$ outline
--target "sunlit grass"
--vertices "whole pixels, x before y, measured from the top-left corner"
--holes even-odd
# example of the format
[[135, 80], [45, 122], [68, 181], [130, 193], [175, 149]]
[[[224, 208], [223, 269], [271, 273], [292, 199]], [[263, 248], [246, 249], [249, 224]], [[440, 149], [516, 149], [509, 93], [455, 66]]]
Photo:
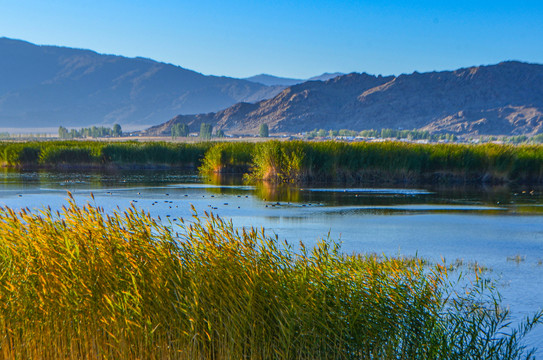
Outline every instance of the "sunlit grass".
[[491, 144], [477, 145], [442, 144], [419, 144], [395, 142], [367, 143], [348, 143], [332, 141], [316, 142], [293, 141], [289, 142], [270, 141], [270, 142], [256, 144], [253, 159], [253, 165], [250, 177], [256, 180], [266, 180], [278, 182], [329, 181], [354, 182], [433, 182], [506, 182], [511, 181], [540, 183], [543, 179], [543, 146], [516, 146]]
[[222, 143], [216, 143], [206, 152], [198, 171], [204, 174], [217, 174], [227, 172], [233, 172], [240, 173], [247, 172], [252, 164], [252, 159], [255, 148], [255, 143], [247, 142], [226, 142]]
[[464, 359], [515, 359], [523, 357], [522, 336], [538, 318], [533, 319], [506, 336], [508, 316], [491, 297], [486, 296], [479, 283], [455, 294], [447, 284], [447, 269], [442, 265], [429, 266], [419, 259], [384, 258], [373, 255], [344, 255], [333, 241], [320, 241], [315, 248], [294, 252], [289, 246], [257, 229], [236, 230], [230, 223], [210, 214], [194, 215], [190, 222], [174, 228], [167, 226], [134, 207], [108, 214], [93, 205], [77, 206], [72, 198], [59, 212], [48, 209], [40, 211], [0, 209], [0, 357], [7, 359]]
[[396, 142], [369, 143], [363, 142], [350, 143], [334, 141], [311, 142], [305, 141], [271, 141], [262, 142], [175, 143], [155, 142], [150, 143], [132, 142], [113, 143], [93, 141], [60, 141], [19, 143], [9, 142], [0, 142], [0, 164], [11, 166], [53, 166], [76, 165], [113, 166], [136, 165], [173, 166], [197, 169], [204, 175], [229, 172], [244, 173], [252, 180], [279, 182], [300, 182], [323, 181], [361, 183], [405, 182], [414, 183], [464, 182], [481, 183], [501, 183], [513, 181], [523, 183], [541, 183], [543, 179], [543, 145], [524, 145], [520, 146], [491, 144], [473, 145], [451, 144], [420, 144]]
[[183, 166], [196, 169], [200, 164], [206, 151], [212, 146], [208, 143], [192, 143], [142, 142], [114, 142], [90, 141], [48, 141], [46, 142], [24, 142], [20, 143], [10, 142], [0, 142], [0, 160], [4, 165], [13, 166], [46, 166], [79, 165], [92, 165], [96, 166], [111, 165], [141, 164]]
[[244, 172], [250, 180], [295, 183], [317, 181], [364, 183], [403, 182], [413, 183], [428, 182], [472, 182], [476, 183], [491, 182], [499, 183], [512, 181], [534, 183], [543, 181], [543, 146], [519, 146], [490, 144], [476, 145], [446, 144], [419, 144], [395, 142], [367, 143], [363, 142], [351, 143], [332, 141], [315, 142], [299, 141], [268, 141], [259, 143], [216, 144], [206, 152], [200, 171], [204, 174], [249, 170]]
[[369, 143], [363, 142], [350, 143], [334, 141], [313, 142], [303, 141], [272, 141], [262, 142], [173, 143], [159, 142], [126, 142], [114, 143], [91, 141], [62, 141], [18, 143], [10, 142], [0, 142], [0, 164], [19, 167], [29, 166], [48, 167], [78, 165], [109, 166], [141, 165], [182, 167], [199, 170], [201, 174], [208, 175], [214, 173], [245, 173], [251, 180], [279, 182], [302, 182], [321, 181], [363, 183], [401, 182], [418, 183], [461, 182], [484, 183], [502, 183], [506, 182], [539, 183], [543, 182], [543, 145], [524, 145], [520, 146], [489, 144], [475, 145], [449, 144], [420, 144], [396, 142]]

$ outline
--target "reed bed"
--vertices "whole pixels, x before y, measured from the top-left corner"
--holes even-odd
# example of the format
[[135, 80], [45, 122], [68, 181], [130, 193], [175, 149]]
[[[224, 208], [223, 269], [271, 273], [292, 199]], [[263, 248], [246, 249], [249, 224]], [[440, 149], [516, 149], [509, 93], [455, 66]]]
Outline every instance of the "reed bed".
[[199, 172], [203, 174], [218, 174], [227, 172], [230, 173], [247, 173], [253, 164], [253, 155], [255, 151], [256, 145], [255, 143], [245, 142], [225, 142], [223, 143], [216, 143], [206, 152], [201, 165], [199, 168]]
[[203, 143], [174, 143], [158, 142], [150, 143], [130, 142], [116, 143], [85, 141], [58, 141], [18, 143], [0, 142], [0, 163], [9, 166], [64, 166], [69, 165], [120, 166], [131, 165], [172, 166], [199, 169], [201, 174], [233, 172], [246, 174], [247, 178], [258, 181], [287, 182], [326, 182], [377, 183], [389, 182], [404, 183], [503, 183], [510, 182], [538, 184], [543, 183], [543, 145], [523, 145], [519, 146], [490, 144], [476, 145], [448, 144], [420, 144], [397, 142], [368, 143], [364, 142], [349, 143], [334, 141], [313, 142], [301, 141], [270, 141], [255, 143], [245, 142]]
[[476, 145], [444, 144], [419, 144], [396, 142], [366, 143], [349, 143], [332, 141], [316, 142], [293, 141], [289, 142], [270, 141], [256, 144], [253, 159], [253, 165], [248, 177], [254, 180], [266, 180], [276, 182], [307, 182], [318, 181], [364, 183], [372, 182], [427, 183], [445, 182], [502, 183], [506, 182], [535, 183], [543, 183], [543, 146], [533, 145], [517, 146], [492, 144]]
[[112, 165], [163, 165], [189, 167], [195, 169], [199, 166], [206, 152], [211, 147], [211, 143], [195, 143], [191, 144], [183, 143], [151, 142], [147, 143], [135, 142], [110, 142], [88, 141], [49, 141], [47, 142], [27, 142], [23, 143], [5, 142], [0, 143], [0, 162], [7, 166], [22, 167], [34, 166], [43, 167], [50, 167], [72, 165], [78, 166], [83, 165], [103, 166]]
[[525, 322], [521, 328], [507, 332], [508, 316], [491, 297], [485, 297], [477, 285], [456, 293], [448, 286], [446, 266], [429, 266], [419, 259], [388, 258], [371, 255], [344, 255], [337, 243], [322, 240], [313, 250], [301, 246], [298, 251], [257, 229], [235, 229], [232, 224], [211, 214], [197, 215], [181, 226], [166, 225], [135, 207], [107, 214], [100, 208], [92, 205], [78, 206], [70, 196], [69, 203], [59, 211], [48, 209], [40, 211], [0, 209], [0, 352], [3, 359], [467, 359], [520, 359], [529, 356], [522, 345], [522, 337], [539, 319], [539, 315]]

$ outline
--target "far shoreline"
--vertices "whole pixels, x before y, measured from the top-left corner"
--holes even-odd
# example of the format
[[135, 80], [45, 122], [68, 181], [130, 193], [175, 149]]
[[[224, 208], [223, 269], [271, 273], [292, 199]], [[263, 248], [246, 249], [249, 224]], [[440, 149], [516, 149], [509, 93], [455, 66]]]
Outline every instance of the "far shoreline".
[[238, 174], [250, 182], [288, 183], [293, 184], [400, 185], [437, 185], [441, 184], [460, 185], [501, 185], [508, 184], [543, 185], [543, 145], [525, 145], [519, 146], [491, 144], [468, 145], [462, 144], [421, 144], [401, 142], [349, 142], [327, 141], [320, 142], [296, 140], [290, 141], [265, 140], [261, 138], [258, 142], [245, 141], [167, 142], [114, 142], [70, 140], [66, 141], [0, 142], [0, 167], [26, 170], [70, 171], [165, 170], [172, 169], [203, 175]]

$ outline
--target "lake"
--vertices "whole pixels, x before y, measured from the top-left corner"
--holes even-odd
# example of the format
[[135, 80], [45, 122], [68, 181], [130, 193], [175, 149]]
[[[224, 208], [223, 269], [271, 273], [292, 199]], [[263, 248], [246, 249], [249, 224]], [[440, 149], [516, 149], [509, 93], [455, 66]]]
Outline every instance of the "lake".
[[[296, 249], [301, 240], [309, 247], [321, 238], [329, 238], [340, 241], [344, 252], [373, 253], [395, 256], [419, 256], [432, 262], [463, 263], [465, 273], [475, 263], [490, 269], [483, 274], [495, 282], [503, 298], [503, 305], [511, 310], [516, 320], [531, 314], [543, 307], [543, 188], [525, 187], [462, 187], [372, 188], [318, 185], [305, 187], [260, 185], [256, 186], [246, 185], [238, 178], [202, 179], [195, 175], [170, 170], [154, 171], [79, 172], [17, 171], [3, 169], [0, 173], [0, 206], [37, 209], [50, 206], [56, 210], [67, 203], [67, 191], [71, 191], [78, 204], [90, 202], [109, 211], [126, 208], [132, 204], [175, 226], [181, 217], [190, 221], [192, 204], [199, 213], [212, 212], [232, 221], [238, 227], [247, 226], [263, 227], [269, 235], [276, 235], [282, 240], [286, 239]], [[529, 337], [529, 345], [539, 347], [538, 357], [543, 357], [543, 326], [539, 326]], [[95, 201], [90, 197], [92, 191]]]

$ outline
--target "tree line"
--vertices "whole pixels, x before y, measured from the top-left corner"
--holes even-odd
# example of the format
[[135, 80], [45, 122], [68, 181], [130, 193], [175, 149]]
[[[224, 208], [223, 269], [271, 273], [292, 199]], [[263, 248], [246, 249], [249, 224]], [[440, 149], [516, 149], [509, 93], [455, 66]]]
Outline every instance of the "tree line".
[[[218, 128], [213, 134], [213, 125], [206, 123], [201, 123], [200, 128], [199, 137], [204, 140], [208, 140], [214, 137], [217, 138], [221, 138], [225, 137], [224, 131]], [[186, 124], [182, 124], [178, 123], [171, 126], [171, 133], [172, 139], [179, 137], [185, 137], [189, 136], [190, 132], [189, 126]], [[269, 137], [269, 129], [267, 124], [262, 124], [259, 129], [259, 137]]]
[[58, 137], [61, 139], [91, 138], [112, 137], [118, 137], [122, 136], [122, 127], [118, 124], [114, 124], [112, 128], [105, 127], [101, 126], [100, 127], [94, 126], [87, 128], [73, 129], [69, 130], [62, 126], [59, 127], [58, 132]]
[[445, 134], [432, 134], [428, 131], [424, 130], [402, 130], [388, 129], [384, 129], [376, 130], [374, 129], [358, 131], [350, 130], [346, 129], [334, 130], [315, 129], [305, 134], [305, 138], [309, 139], [320, 138], [352, 137], [374, 138], [393, 139], [424, 140], [433, 141], [443, 140], [452, 141], [459, 140], [455, 134], [443, 133]]

